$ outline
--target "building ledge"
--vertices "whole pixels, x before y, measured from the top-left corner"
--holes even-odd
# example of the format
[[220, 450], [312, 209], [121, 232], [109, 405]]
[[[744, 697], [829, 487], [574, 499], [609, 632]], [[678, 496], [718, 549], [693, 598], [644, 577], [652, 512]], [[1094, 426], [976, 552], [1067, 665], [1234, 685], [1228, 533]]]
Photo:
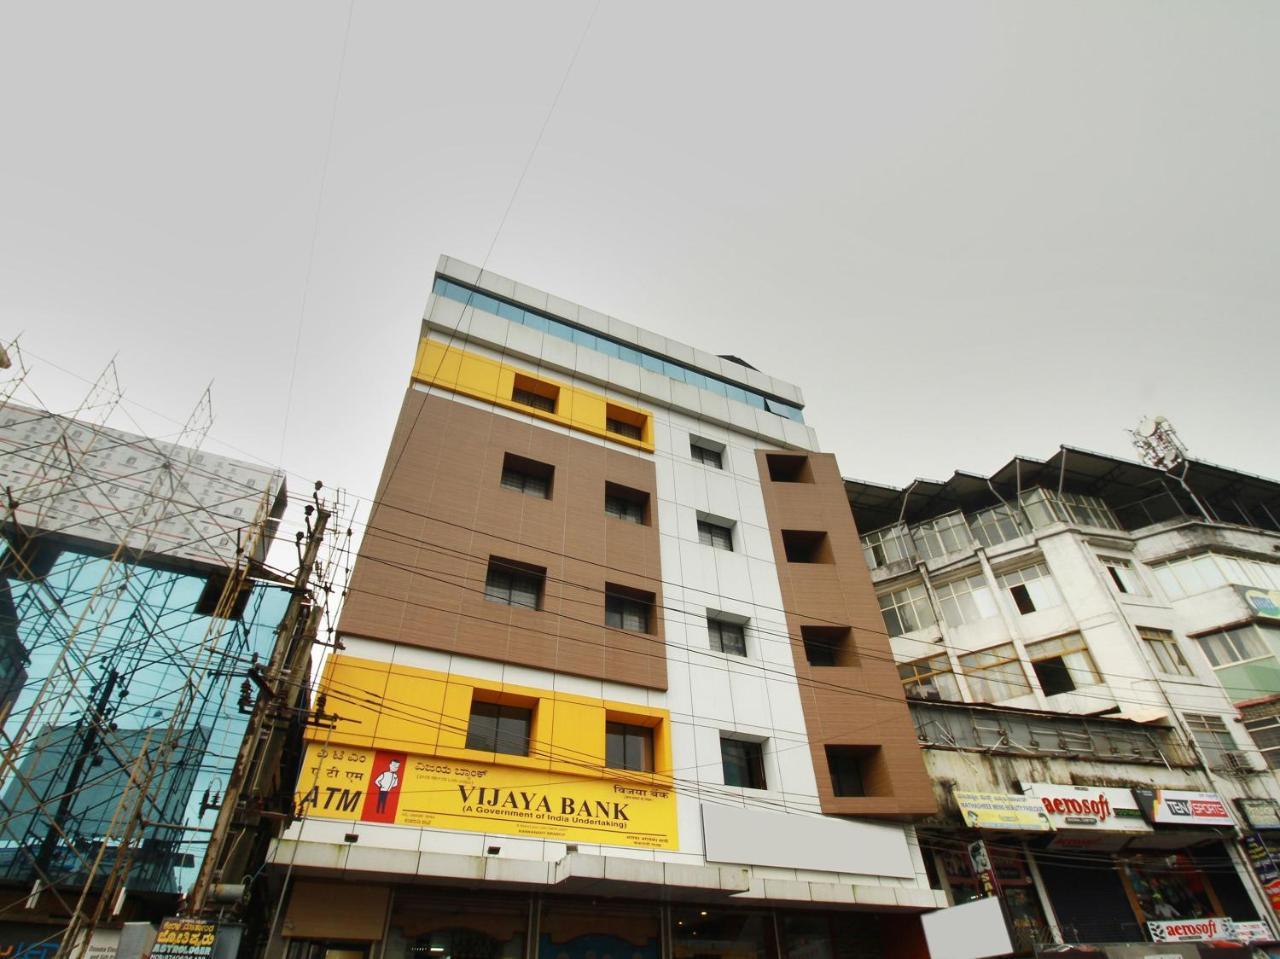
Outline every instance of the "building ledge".
[[649, 897], [671, 900], [728, 897], [750, 890], [749, 871], [746, 867], [723, 865], [693, 865], [608, 856], [571, 853], [558, 860], [548, 861], [438, 853], [279, 839], [273, 841], [268, 860], [279, 866], [289, 866], [299, 875], [333, 876], [337, 874], [363, 880], [459, 885], [472, 887], [520, 889], [538, 888], [567, 893]]

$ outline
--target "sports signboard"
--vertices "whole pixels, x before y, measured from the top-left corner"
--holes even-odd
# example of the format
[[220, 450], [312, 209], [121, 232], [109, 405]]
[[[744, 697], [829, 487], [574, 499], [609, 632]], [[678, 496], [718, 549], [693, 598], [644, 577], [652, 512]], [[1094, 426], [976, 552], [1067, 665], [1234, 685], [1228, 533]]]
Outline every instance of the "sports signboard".
[[1217, 794], [1159, 789], [1134, 789], [1133, 794], [1148, 821], [1155, 824], [1234, 827], [1234, 823], [1226, 803]]

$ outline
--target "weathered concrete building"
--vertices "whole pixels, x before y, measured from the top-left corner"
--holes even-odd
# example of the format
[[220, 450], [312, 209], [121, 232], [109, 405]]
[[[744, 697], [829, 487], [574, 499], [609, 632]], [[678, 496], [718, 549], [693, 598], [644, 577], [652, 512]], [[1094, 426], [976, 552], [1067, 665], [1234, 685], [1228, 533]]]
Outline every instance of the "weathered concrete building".
[[1280, 691], [1276, 656], [1280, 649], [1280, 484], [1205, 463], [1190, 462], [1181, 482], [1160, 469], [1064, 447], [1046, 462], [1017, 458], [988, 478], [960, 472], [945, 482], [918, 481], [903, 490], [846, 480], [850, 502], [942, 813], [920, 829], [935, 883], [959, 903], [987, 891], [969, 856], [969, 843], [986, 839], [1022, 949], [1044, 942], [1142, 941], [1160, 930], [1148, 924], [1181, 916], [1275, 922], [1269, 899], [1279, 891], [1267, 837], [1280, 823], [1274, 767], [1280, 739], [1272, 698]]

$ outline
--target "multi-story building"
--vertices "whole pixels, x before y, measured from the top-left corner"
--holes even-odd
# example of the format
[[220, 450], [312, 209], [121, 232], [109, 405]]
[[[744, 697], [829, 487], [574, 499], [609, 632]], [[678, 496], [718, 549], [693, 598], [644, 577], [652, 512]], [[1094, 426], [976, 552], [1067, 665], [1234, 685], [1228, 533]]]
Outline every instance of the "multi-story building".
[[1201, 916], [1275, 923], [1268, 897], [1280, 904], [1267, 835], [1280, 825], [1275, 751], [1280, 742], [1274, 699], [1279, 692], [1280, 484], [1198, 461], [1175, 473], [1066, 447], [1045, 462], [1016, 458], [989, 477], [959, 472], [946, 482], [918, 481], [902, 489], [846, 480], [851, 507], [942, 812], [920, 830], [937, 883], [958, 903], [982, 893], [966, 844], [986, 836], [1024, 949], [1038, 941], [1140, 941], [1150, 937], [1150, 921]]
[[662, 957], [906, 954], [921, 946], [917, 914], [946, 902], [932, 887], [911, 823], [937, 809], [836, 465], [804, 423], [800, 391], [733, 357], [712, 355], [447, 257], [440, 261], [408, 385], [338, 628], [341, 649], [327, 661], [320, 684], [322, 725], [312, 730], [299, 784], [300, 819], [274, 847], [275, 874], [288, 884], [279, 947], [292, 957]]
[[195, 877], [245, 726], [244, 708], [255, 693], [241, 687], [255, 656], [267, 660], [291, 592], [261, 566], [286, 499], [282, 475], [250, 464], [5, 401], [0, 406], [0, 534], [0, 619], [3, 770], [0, 774], [0, 951], [30, 956], [53, 955], [73, 916], [79, 934], [95, 927], [93, 943], [110, 951], [111, 929], [133, 920], [145, 925], [173, 913]]

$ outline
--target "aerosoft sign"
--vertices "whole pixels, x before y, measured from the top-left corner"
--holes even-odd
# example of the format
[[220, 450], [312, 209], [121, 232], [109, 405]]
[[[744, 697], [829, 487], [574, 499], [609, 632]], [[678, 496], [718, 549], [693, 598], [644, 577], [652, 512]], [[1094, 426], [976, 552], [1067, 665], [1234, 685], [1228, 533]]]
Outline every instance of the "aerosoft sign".
[[1227, 918], [1215, 917], [1202, 919], [1183, 919], [1150, 921], [1146, 924], [1154, 942], [1181, 942], [1231, 939], [1231, 920]]
[[1218, 794], [1170, 790], [1134, 789], [1133, 794], [1148, 821], [1156, 824], [1233, 827], [1234, 823], [1226, 804]]
[[1034, 782], [1027, 787], [1027, 795], [1038, 801], [1057, 830], [1080, 830], [1143, 833], [1151, 831], [1144, 819], [1140, 808], [1130, 790], [1121, 788], [1063, 785]]

